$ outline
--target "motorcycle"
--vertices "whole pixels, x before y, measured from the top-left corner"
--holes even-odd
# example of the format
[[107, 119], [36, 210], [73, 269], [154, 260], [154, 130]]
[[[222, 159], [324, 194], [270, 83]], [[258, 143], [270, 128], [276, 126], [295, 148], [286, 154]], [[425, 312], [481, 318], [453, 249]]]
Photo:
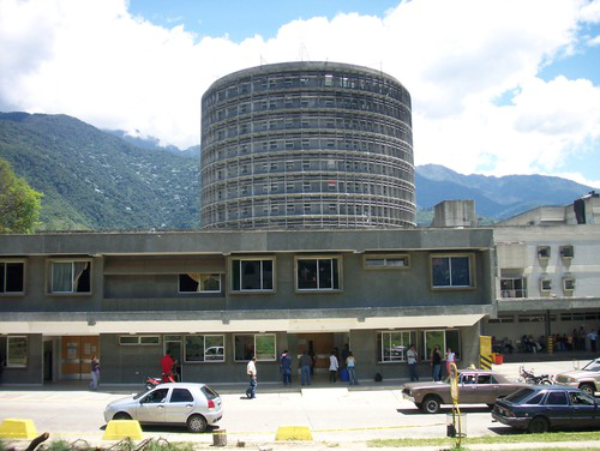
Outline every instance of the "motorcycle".
[[535, 375], [533, 370], [527, 371], [522, 365], [519, 369], [520, 375], [521, 376], [519, 380], [521, 382], [525, 382], [529, 384], [536, 385], [552, 385], [552, 381], [551, 376], [547, 374], [541, 375]]
[[171, 374], [164, 377], [151, 377], [149, 376], [144, 378], [144, 385], [146, 389], [146, 390], [150, 390], [159, 385], [163, 383], [171, 382], [175, 382], [175, 381], [172, 374]]

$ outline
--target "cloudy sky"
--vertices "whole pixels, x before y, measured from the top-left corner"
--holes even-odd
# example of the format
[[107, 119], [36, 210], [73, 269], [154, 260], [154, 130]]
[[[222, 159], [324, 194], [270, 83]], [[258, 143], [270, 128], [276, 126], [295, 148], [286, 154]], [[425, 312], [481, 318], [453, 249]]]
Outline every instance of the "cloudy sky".
[[200, 97], [212, 82], [229, 72], [266, 63], [306, 60], [328, 60], [362, 65], [383, 70], [400, 80], [412, 94], [416, 164], [438, 163], [462, 173], [497, 175], [537, 173], [559, 175], [600, 188], [600, 0], [263, 0], [0, 0], [0, 111], [21, 111], [71, 115], [101, 128], [122, 129], [130, 133], [159, 138], [162, 143], [186, 148], [200, 142]]

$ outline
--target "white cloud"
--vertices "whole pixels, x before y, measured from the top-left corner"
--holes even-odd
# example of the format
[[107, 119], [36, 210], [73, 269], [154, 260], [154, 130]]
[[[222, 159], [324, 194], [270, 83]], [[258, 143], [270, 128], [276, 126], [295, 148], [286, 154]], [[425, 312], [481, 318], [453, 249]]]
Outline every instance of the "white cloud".
[[[165, 29], [128, 13], [126, 0], [0, 0], [0, 109], [70, 114], [102, 128], [118, 128], [160, 138], [163, 142], [185, 147], [199, 143], [201, 95], [214, 80], [230, 72], [259, 64], [304, 59], [339, 61], [381, 69], [397, 78], [410, 90], [413, 102], [415, 156], [416, 164], [439, 163], [464, 173], [479, 171], [496, 174], [560, 171], [568, 156], [576, 152], [600, 152], [600, 88], [585, 80], [570, 80], [560, 77], [546, 83], [538, 77], [541, 68], [555, 59], [571, 53], [581, 38], [576, 35], [582, 22], [600, 22], [600, 0], [417, 0], [401, 2], [382, 18], [342, 13], [330, 20], [318, 17], [282, 24], [276, 37], [267, 40], [257, 35], [237, 44], [224, 37], [197, 37], [181, 26]], [[512, 91], [512, 102], [499, 105], [495, 100]]]

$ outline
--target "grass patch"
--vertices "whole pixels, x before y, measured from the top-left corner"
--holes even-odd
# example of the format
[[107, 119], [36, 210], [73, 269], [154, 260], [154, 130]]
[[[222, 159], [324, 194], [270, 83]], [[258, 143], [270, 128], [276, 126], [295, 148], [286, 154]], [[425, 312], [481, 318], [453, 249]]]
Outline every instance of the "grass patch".
[[[543, 434], [533, 434], [523, 433], [515, 431], [515, 433], [508, 435], [465, 438], [461, 440], [461, 445], [468, 448], [468, 445], [487, 444], [524, 443], [567, 442], [586, 441], [600, 440], [600, 431], [578, 432], [554, 432]], [[366, 443], [370, 447], [405, 447], [428, 446], [443, 446], [451, 449], [455, 446], [456, 440], [451, 438], [431, 439], [415, 439], [408, 438], [404, 439], [381, 439], [371, 440]]]

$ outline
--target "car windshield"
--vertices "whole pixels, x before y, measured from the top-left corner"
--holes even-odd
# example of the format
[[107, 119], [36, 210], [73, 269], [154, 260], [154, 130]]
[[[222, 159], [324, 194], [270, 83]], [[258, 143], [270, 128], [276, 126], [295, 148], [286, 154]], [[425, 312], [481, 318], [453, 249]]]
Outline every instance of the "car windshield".
[[146, 391], [142, 391], [134, 395], [133, 398], [135, 400], [139, 399], [141, 397], [147, 393], [148, 393], [147, 389]]
[[591, 361], [583, 367], [583, 370], [596, 372], [600, 372], [600, 360], [593, 360]]
[[530, 388], [523, 388], [508, 396], [504, 398], [510, 402], [517, 404], [517, 403], [521, 403], [528, 398], [534, 393], [538, 391]]

